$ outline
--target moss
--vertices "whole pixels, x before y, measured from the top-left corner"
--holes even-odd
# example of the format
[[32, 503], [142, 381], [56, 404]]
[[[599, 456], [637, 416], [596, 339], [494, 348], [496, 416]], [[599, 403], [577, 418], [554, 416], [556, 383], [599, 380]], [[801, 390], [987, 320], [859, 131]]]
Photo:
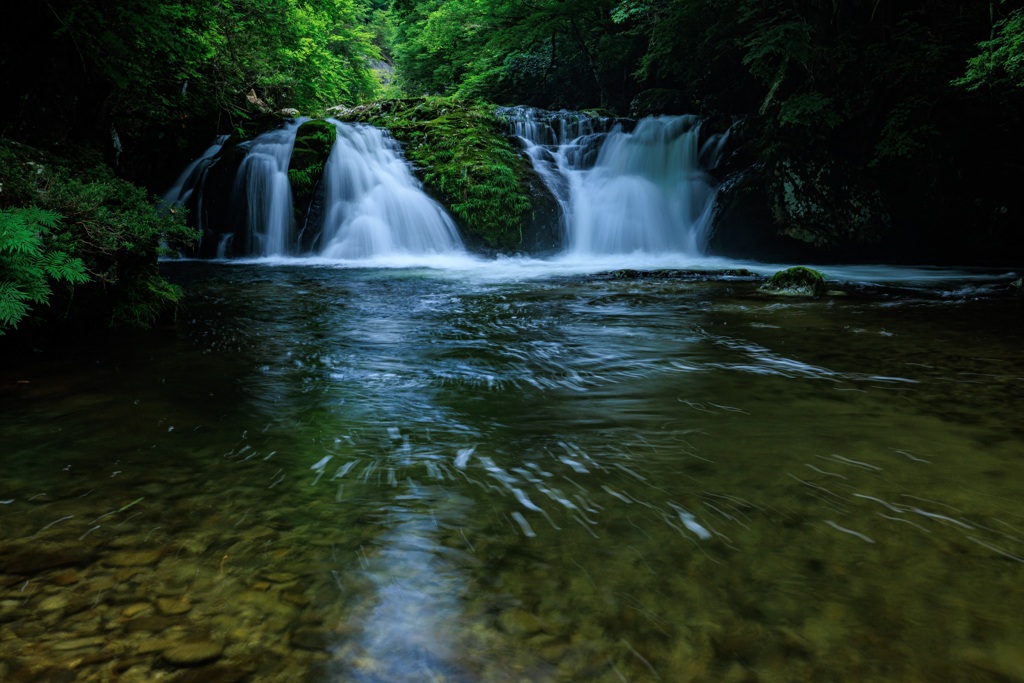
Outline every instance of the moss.
[[534, 208], [530, 186], [533, 173], [529, 163], [504, 135], [492, 104], [429, 97], [381, 101], [352, 108], [331, 110], [331, 114], [344, 121], [363, 122], [388, 129], [394, 137], [404, 145], [407, 158], [411, 161], [427, 192], [447, 206], [459, 223], [466, 241], [472, 246], [498, 251], [512, 251], [525, 248], [524, 231], [530, 224]]
[[336, 139], [336, 129], [334, 124], [324, 120], [314, 119], [303, 123], [297, 131], [289, 167], [289, 178], [293, 180], [294, 185], [297, 179], [299, 186], [313, 184], [322, 173], [326, 160]]
[[795, 266], [774, 274], [760, 287], [759, 291], [781, 295], [804, 296], [821, 296], [827, 293], [826, 277], [820, 272], [803, 266]]
[[324, 192], [321, 181], [325, 165], [336, 139], [337, 131], [333, 123], [323, 120], [315, 119], [303, 123], [298, 129], [289, 164], [288, 176], [292, 191], [295, 223], [299, 230], [299, 242], [303, 250], [314, 251], [319, 234], [318, 230], [306, 230], [307, 226], [319, 226], [322, 217]]

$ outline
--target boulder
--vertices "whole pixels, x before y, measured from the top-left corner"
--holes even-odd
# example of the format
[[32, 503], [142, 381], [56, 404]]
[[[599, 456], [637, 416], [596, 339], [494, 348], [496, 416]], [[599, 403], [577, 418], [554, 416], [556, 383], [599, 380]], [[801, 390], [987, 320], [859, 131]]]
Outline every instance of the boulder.
[[796, 266], [778, 272], [773, 275], [760, 287], [759, 291], [777, 295], [796, 296], [821, 296], [827, 293], [826, 277], [820, 272], [803, 266]]
[[301, 124], [297, 133], [289, 165], [288, 175], [293, 197], [293, 209], [301, 247], [304, 252], [316, 251], [319, 246], [320, 230], [323, 218], [324, 189], [321, 181], [325, 164], [336, 139], [337, 132], [334, 124], [324, 120], [314, 119]]

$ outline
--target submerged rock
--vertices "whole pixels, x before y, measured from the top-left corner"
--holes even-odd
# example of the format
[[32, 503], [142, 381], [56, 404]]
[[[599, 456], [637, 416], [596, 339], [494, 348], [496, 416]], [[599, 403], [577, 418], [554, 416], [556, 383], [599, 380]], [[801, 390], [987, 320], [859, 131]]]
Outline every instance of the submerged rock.
[[795, 266], [776, 273], [760, 287], [759, 291], [778, 295], [795, 296], [822, 296], [828, 292], [825, 276], [821, 272], [802, 266]]
[[297, 649], [318, 652], [325, 651], [328, 647], [331, 641], [330, 635], [328, 631], [322, 628], [312, 627], [300, 627], [291, 633], [289, 639], [289, 643], [292, 647]]
[[504, 611], [499, 617], [498, 622], [502, 630], [510, 635], [521, 637], [530, 636], [542, 631], [544, 627], [541, 621], [536, 615], [521, 609], [514, 608]]
[[336, 128], [332, 123], [322, 120], [310, 120], [301, 124], [297, 133], [289, 163], [288, 176], [292, 191], [294, 220], [298, 233], [299, 249], [304, 252], [312, 252], [323, 246], [319, 242], [323, 213], [324, 189], [321, 181], [325, 164], [337, 137]]
[[192, 606], [188, 596], [182, 596], [175, 598], [171, 597], [165, 598], [158, 598], [156, 602], [157, 609], [159, 613], [165, 616], [174, 616], [184, 614], [190, 611]]
[[0, 573], [12, 575], [27, 575], [54, 568], [70, 566], [82, 566], [90, 564], [97, 555], [96, 545], [74, 544], [62, 545], [46, 543], [30, 544], [22, 544], [0, 545]]
[[106, 566], [118, 568], [131, 567], [141, 567], [154, 565], [163, 557], [163, 551], [158, 549], [151, 550], [137, 550], [114, 552], [104, 557], [103, 561]]
[[163, 652], [163, 658], [170, 664], [177, 666], [195, 666], [219, 659], [223, 651], [223, 645], [210, 641], [197, 641], [176, 645]]

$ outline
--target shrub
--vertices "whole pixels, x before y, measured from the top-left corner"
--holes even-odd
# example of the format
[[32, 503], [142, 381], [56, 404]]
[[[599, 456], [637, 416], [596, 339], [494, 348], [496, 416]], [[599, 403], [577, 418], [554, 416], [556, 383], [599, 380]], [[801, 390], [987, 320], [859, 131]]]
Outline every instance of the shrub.
[[53, 246], [52, 232], [60, 226], [61, 216], [54, 212], [31, 207], [20, 209], [0, 210], [0, 336], [17, 327], [18, 323], [29, 314], [32, 305], [47, 305], [52, 293], [51, 281], [82, 285], [89, 280], [82, 261]]
[[[158, 273], [157, 255], [171, 252], [197, 238], [180, 213], [160, 213], [146, 191], [114, 176], [107, 166], [87, 162], [74, 171], [37, 150], [6, 141], [0, 145], [0, 207], [5, 207], [0, 227], [4, 232], [1, 250], [4, 318], [9, 329], [29, 315], [53, 318], [58, 309], [64, 321], [89, 326], [101, 323], [116, 328], [147, 328], [179, 304], [183, 293]], [[50, 281], [66, 284], [51, 301]], [[55, 310], [47, 312], [29, 307], [50, 302]]]

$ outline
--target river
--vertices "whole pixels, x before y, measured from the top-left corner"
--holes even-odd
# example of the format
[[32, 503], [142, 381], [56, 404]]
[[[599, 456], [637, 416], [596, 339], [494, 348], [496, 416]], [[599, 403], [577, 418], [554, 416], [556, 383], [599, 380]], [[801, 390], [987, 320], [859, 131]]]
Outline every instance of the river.
[[572, 681], [1024, 681], [1024, 536], [1022, 299], [1002, 291], [1010, 278], [918, 269], [861, 268], [829, 271], [847, 293], [816, 300], [767, 296], [743, 272], [665, 273], [594, 274], [577, 263], [466, 260], [440, 268], [357, 268], [303, 260], [166, 263], [167, 277], [185, 286], [190, 304], [172, 330], [4, 367], [0, 406], [0, 679], [16, 681], [333, 681], [362, 683]]

